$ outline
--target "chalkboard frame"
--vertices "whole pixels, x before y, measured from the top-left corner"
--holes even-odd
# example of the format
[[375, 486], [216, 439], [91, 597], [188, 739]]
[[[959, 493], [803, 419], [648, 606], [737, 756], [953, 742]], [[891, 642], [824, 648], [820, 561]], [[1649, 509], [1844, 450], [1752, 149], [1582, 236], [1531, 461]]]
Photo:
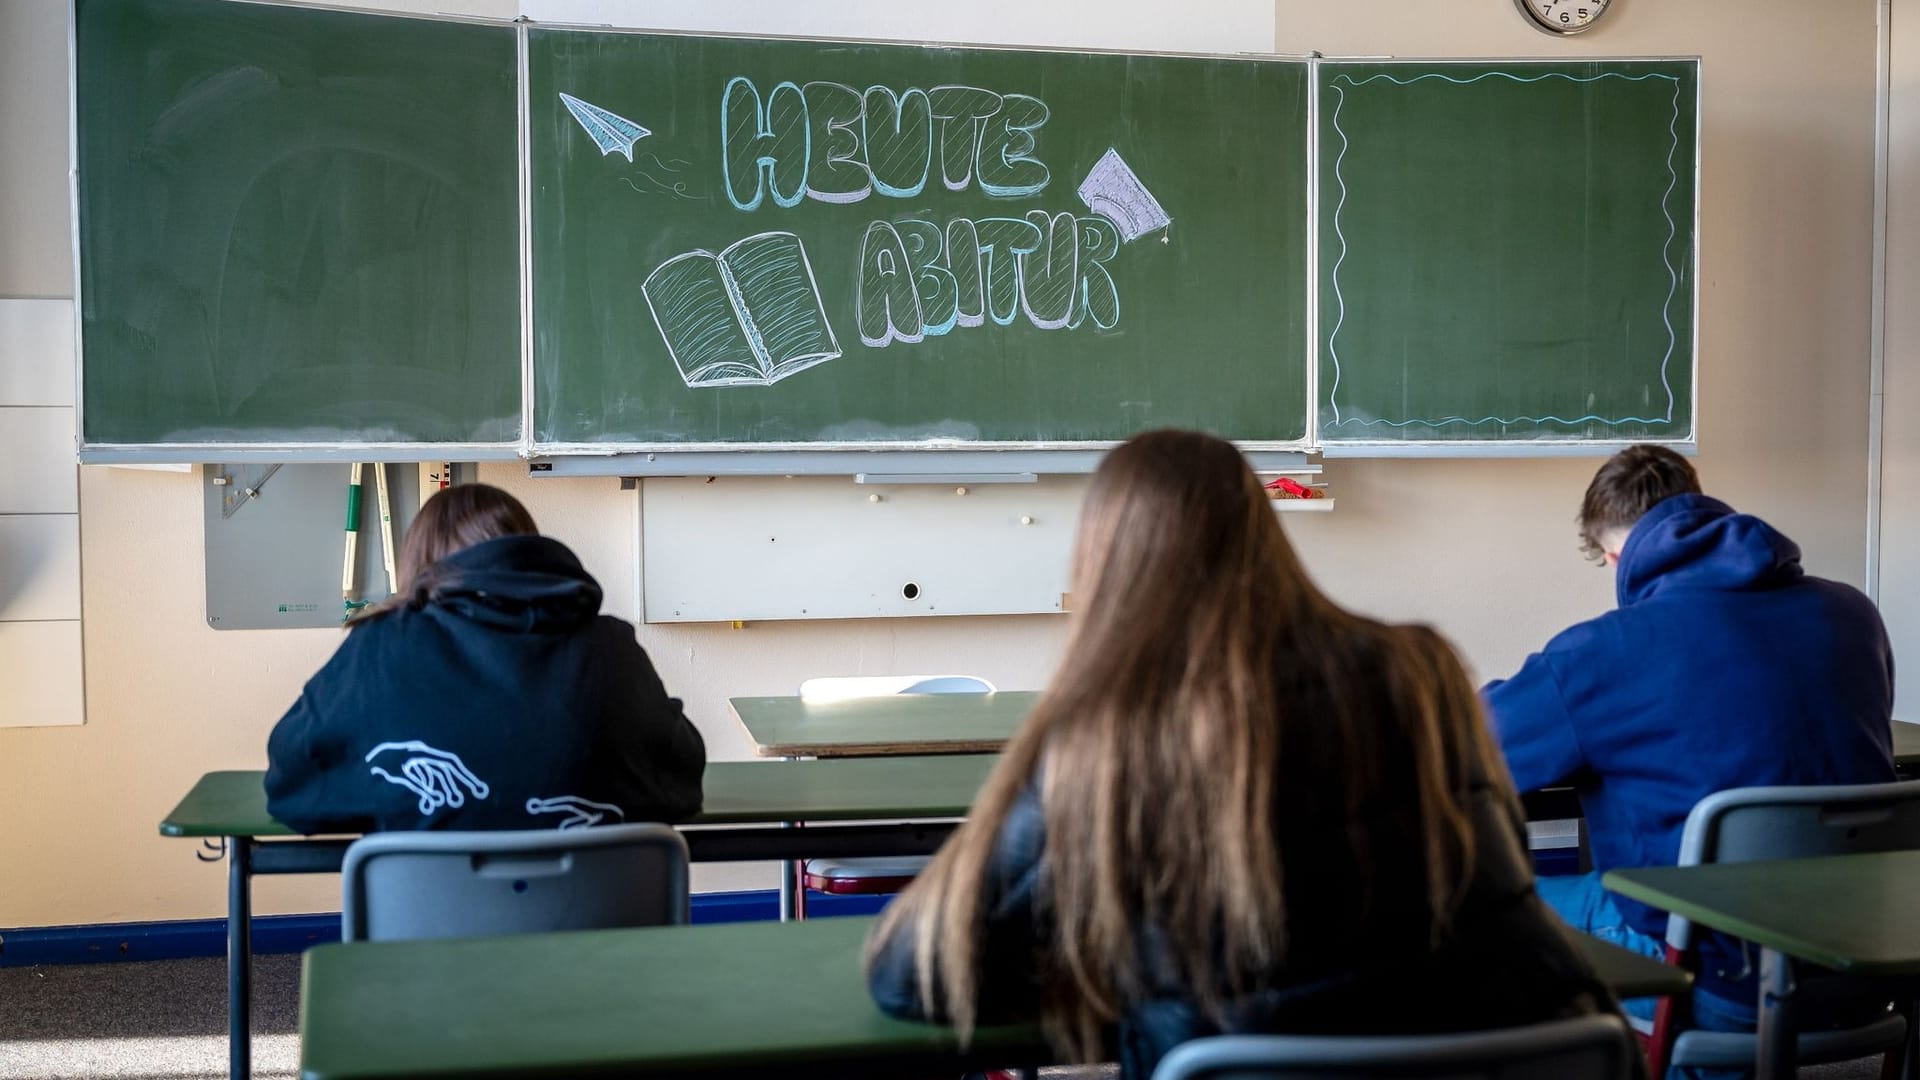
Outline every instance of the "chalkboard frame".
[[[1697, 453], [1700, 427], [1699, 365], [1700, 299], [1701, 156], [1704, 133], [1702, 58], [1699, 54], [1649, 55], [1492, 57], [1475, 56], [1315, 56], [1309, 119], [1314, 132], [1309, 198], [1316, 225], [1311, 231], [1313, 269], [1309, 314], [1314, 336], [1310, 377], [1314, 397], [1312, 411], [1313, 451], [1324, 458], [1505, 458], [1605, 457], [1633, 445], [1652, 444], [1667, 446], [1689, 457]], [[1564, 66], [1586, 63], [1655, 63], [1693, 66], [1692, 213], [1689, 224], [1690, 313], [1686, 360], [1690, 377], [1688, 431], [1681, 436], [1633, 438], [1406, 439], [1328, 438], [1322, 429], [1318, 387], [1322, 344], [1319, 331], [1320, 299], [1320, 264], [1318, 216], [1320, 212], [1321, 68], [1344, 65], [1543, 65]]]
[[[515, 441], [478, 443], [375, 442], [357, 443], [111, 443], [85, 441], [84, 348], [80, 213], [79, 64], [76, 7], [68, 0], [69, 201], [76, 225], [73, 234], [75, 311], [77, 456], [82, 463], [217, 462], [415, 461], [427, 458], [475, 461], [526, 460], [536, 473], [563, 475], [668, 475], [725, 460], [730, 474], [776, 475], [793, 471], [855, 473], [883, 461], [887, 468], [911, 473], [919, 460], [946, 474], [960, 461], [977, 461], [984, 475], [1037, 469], [1049, 472], [1088, 472], [1114, 441], [1006, 442], [953, 440], [904, 443], [540, 443], [535, 438], [532, 217], [529, 40], [532, 29], [834, 45], [930, 46], [1001, 51], [1207, 59], [1301, 64], [1307, 69], [1307, 218], [1305, 433], [1301, 439], [1240, 442], [1257, 460], [1284, 467], [1313, 452], [1329, 457], [1541, 457], [1605, 455], [1634, 442], [1657, 442], [1693, 453], [1700, 431], [1699, 338], [1702, 102], [1699, 55], [1535, 57], [1328, 57], [1279, 54], [1175, 52], [652, 30], [424, 13], [350, 11], [356, 14], [514, 29], [516, 45], [520, 335], [520, 437]], [[1320, 419], [1319, 251], [1321, 67], [1354, 62], [1406, 64], [1540, 64], [1656, 62], [1694, 65], [1693, 198], [1690, 241], [1692, 314], [1687, 356], [1691, 389], [1689, 429], [1683, 437], [1626, 440], [1581, 438], [1410, 440], [1328, 438]], [[242, 3], [315, 10], [313, 5], [272, 0], [233, 0]]]

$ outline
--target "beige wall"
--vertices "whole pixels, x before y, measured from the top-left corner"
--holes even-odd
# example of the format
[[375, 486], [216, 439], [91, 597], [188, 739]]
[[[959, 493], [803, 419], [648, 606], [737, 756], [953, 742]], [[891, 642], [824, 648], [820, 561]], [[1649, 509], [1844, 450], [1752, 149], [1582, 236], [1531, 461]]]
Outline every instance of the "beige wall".
[[[1858, 583], [1863, 567], [1874, 32], [1871, 0], [1750, 0], [1731, 26], [1719, 0], [1619, 0], [1607, 26], [1570, 45], [1531, 32], [1504, 2], [1283, 0], [1273, 45], [1287, 52], [1462, 55], [1697, 54], [1704, 56], [1701, 467], [1714, 491], [1771, 517], [1802, 543], [1814, 571]], [[195, 863], [186, 843], [157, 839], [153, 823], [203, 770], [259, 767], [265, 732], [338, 638], [333, 632], [210, 632], [203, 622], [198, 479], [88, 468], [82, 490], [89, 723], [82, 728], [0, 731], [0, 926], [211, 916], [224, 910], [220, 868]], [[1580, 562], [1569, 523], [1590, 461], [1333, 462], [1328, 469], [1341, 503], [1332, 515], [1291, 515], [1286, 522], [1316, 572], [1337, 597], [1371, 612], [1439, 623], [1483, 676], [1503, 674], [1546, 635], [1610, 603], [1608, 576]], [[1040, 686], [1057, 652], [1064, 624], [1052, 617], [640, 628], [641, 640], [704, 729], [716, 757], [743, 757], [747, 749], [723, 711], [729, 694], [787, 692], [808, 674], [972, 670], [1008, 687]], [[66, 234], [17, 223], [65, 216], [64, 178], [6, 172], [22, 156], [65, 160], [64, 71], [46, 57], [64, 55], [64, 0], [4, 0], [0, 19], [0, 294], [67, 292]], [[506, 466], [482, 471], [525, 497], [546, 528], [577, 548], [619, 613], [631, 616], [636, 587], [635, 499], [611, 481], [530, 481]], [[337, 906], [335, 880], [264, 880], [263, 910], [315, 910]], [[702, 878], [707, 885], [767, 884], [736, 873]]]
[[1885, 358], [1880, 600], [1895, 647], [1896, 668], [1909, 687], [1897, 696], [1896, 716], [1920, 722], [1920, 643], [1920, 548], [1913, 540], [1920, 532], [1920, 306], [1915, 303], [1920, 284], [1920, 2], [1898, 0], [1891, 27]]

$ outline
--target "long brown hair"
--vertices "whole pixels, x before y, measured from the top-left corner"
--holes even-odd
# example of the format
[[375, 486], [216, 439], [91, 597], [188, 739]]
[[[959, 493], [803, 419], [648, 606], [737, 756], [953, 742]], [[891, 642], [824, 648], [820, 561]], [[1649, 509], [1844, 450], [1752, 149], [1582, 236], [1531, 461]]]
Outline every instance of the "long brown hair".
[[[1275, 810], [1282, 782], [1325, 789], [1356, 849], [1406, 835], [1413, 850], [1354, 851], [1355, 867], [1423, 863], [1429, 940], [1438, 940], [1471, 878], [1476, 848], [1468, 803], [1476, 780], [1505, 776], [1466, 676], [1445, 642], [1425, 628], [1391, 628], [1344, 612], [1321, 593], [1304, 573], [1258, 481], [1231, 443], [1194, 432], [1156, 431], [1135, 437], [1108, 454], [1089, 486], [1073, 560], [1074, 619], [1061, 665], [1029, 719], [1009, 744], [968, 819], [882, 919], [873, 940], [911, 931], [923, 1002], [940, 1002], [966, 1039], [978, 1014], [982, 886], [998, 832], [1024, 789], [1037, 781], [1046, 825], [1041, 905], [1053, 928], [1040, 967], [1044, 1023], [1057, 1044], [1075, 1060], [1094, 1060], [1104, 1031], [1145, 993], [1138, 941], [1143, 923], [1160, 930], [1186, 987], [1211, 1015], [1287, 961], [1286, 853], [1278, 842]], [[1311, 744], [1313, 763], [1282, 770], [1283, 748]], [[1393, 806], [1400, 829], [1369, 829], [1383, 802]], [[1403, 790], [1381, 790], [1382, 760], [1391, 762]]]
[[353, 625], [403, 607], [420, 607], [425, 603], [436, 581], [435, 567], [443, 558], [479, 543], [510, 535], [538, 535], [536, 523], [522, 504], [504, 490], [486, 484], [472, 483], [452, 486], [437, 493], [424, 504], [407, 530], [396, 560], [397, 588], [391, 597], [361, 610], [353, 621]]

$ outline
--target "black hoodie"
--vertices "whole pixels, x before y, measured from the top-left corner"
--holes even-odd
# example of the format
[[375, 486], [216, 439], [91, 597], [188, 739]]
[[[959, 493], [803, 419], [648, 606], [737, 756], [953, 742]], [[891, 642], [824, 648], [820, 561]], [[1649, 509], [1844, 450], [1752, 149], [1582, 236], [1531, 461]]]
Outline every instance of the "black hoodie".
[[669, 696], [628, 623], [599, 613], [602, 590], [563, 544], [538, 536], [512, 536], [484, 542], [442, 559], [424, 605], [400, 607], [357, 625], [275, 728], [269, 740], [268, 809], [276, 819], [303, 832], [560, 827], [683, 819], [699, 811], [706, 750], [678, 700]]

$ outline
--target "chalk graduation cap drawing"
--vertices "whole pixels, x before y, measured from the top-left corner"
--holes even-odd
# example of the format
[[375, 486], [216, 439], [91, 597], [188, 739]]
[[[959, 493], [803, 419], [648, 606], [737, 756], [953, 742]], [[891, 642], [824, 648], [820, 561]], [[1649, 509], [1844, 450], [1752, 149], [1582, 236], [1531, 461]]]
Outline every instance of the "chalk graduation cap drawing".
[[1109, 148], [1096, 163], [1078, 189], [1079, 196], [1092, 211], [1108, 218], [1119, 230], [1123, 240], [1129, 243], [1142, 236], [1170, 225], [1171, 218], [1158, 201], [1121, 157], [1116, 149]]

